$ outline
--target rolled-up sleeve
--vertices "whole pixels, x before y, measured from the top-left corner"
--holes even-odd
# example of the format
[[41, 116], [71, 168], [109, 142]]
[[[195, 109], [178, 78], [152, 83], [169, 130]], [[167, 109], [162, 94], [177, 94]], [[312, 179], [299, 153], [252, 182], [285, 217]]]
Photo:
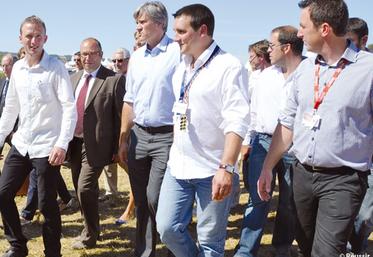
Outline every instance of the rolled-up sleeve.
[[281, 111], [278, 120], [279, 123], [284, 126], [291, 130], [293, 130], [298, 104], [298, 87], [296, 82], [297, 78], [297, 74], [295, 72], [294, 77], [294, 82], [289, 90], [289, 92], [284, 109], [283, 107]]
[[249, 103], [248, 92], [247, 83], [248, 85], [247, 77], [247, 73], [242, 66], [235, 66], [228, 70], [224, 77], [223, 86], [222, 109], [221, 107], [222, 113], [223, 121], [220, 127], [222, 128], [225, 134], [232, 132], [237, 134], [244, 139], [246, 134], [248, 130], [249, 122]]

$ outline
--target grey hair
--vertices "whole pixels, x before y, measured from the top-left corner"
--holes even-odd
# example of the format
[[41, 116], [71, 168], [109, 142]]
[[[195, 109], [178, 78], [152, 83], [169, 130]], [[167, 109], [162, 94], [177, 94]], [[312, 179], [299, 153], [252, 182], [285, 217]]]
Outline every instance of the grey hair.
[[15, 59], [12, 54], [8, 53], [6, 54], [2, 57], [2, 60], [6, 58], [7, 58], [11, 60], [11, 64], [13, 64], [15, 60]]
[[162, 24], [164, 32], [165, 31], [167, 31], [168, 23], [168, 15], [167, 11], [165, 7], [161, 2], [157, 1], [148, 1], [136, 9], [136, 10], [133, 15], [136, 21], [140, 15], [144, 14], [148, 15], [151, 20], [157, 23]]

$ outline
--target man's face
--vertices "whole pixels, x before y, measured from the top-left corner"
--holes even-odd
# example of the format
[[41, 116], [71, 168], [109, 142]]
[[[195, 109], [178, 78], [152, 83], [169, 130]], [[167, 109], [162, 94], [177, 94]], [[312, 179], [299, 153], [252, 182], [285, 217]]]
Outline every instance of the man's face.
[[5, 56], [2, 58], [1, 65], [5, 74], [7, 78], [10, 78], [12, 70], [13, 64], [13, 63], [12, 59], [8, 56]]
[[118, 53], [114, 53], [113, 56], [112, 60], [114, 64], [115, 72], [123, 74], [126, 74], [127, 72], [129, 58], [124, 58], [124, 56], [122, 52], [116, 52]]
[[77, 69], [80, 70], [84, 69], [83, 68], [80, 55], [74, 55], [73, 58], [74, 61]]
[[249, 62], [251, 67], [253, 71], [257, 70], [261, 68], [261, 57], [256, 54], [255, 51], [251, 50], [249, 52]]
[[303, 39], [302, 40], [304, 41], [304, 45], [306, 46], [307, 50], [312, 52], [319, 53], [319, 51], [321, 44], [322, 39], [321, 34], [321, 33], [317, 27], [315, 27], [313, 22], [311, 21], [310, 16], [310, 11], [309, 7], [308, 7], [301, 9], [300, 26], [300, 27], [298, 31], [298, 37]]
[[136, 30], [138, 34], [138, 40], [139, 42], [154, 43], [155, 40], [163, 35], [164, 32], [161, 24], [157, 23], [150, 19], [150, 18], [147, 14], [143, 13], [137, 18], [136, 23], [137, 23]]
[[274, 65], [280, 65], [284, 57], [284, 50], [283, 48], [287, 46], [282, 44], [278, 41], [278, 37], [279, 33], [277, 32], [271, 34], [269, 46], [268, 51], [270, 58], [271, 64]]
[[180, 49], [182, 54], [186, 54], [193, 55], [195, 49], [199, 39], [199, 30], [196, 31], [190, 26], [191, 16], [182, 15], [177, 17], [176, 17], [174, 21], [174, 28], [175, 36], [174, 41], [175, 41], [180, 45]]
[[26, 23], [22, 26], [21, 30], [21, 34], [19, 37], [21, 43], [24, 47], [26, 54], [26, 56], [40, 56], [43, 52], [43, 47], [47, 40], [47, 36], [42, 25], [37, 23]]
[[86, 72], [90, 73], [96, 70], [101, 64], [102, 56], [102, 52], [97, 44], [98, 43], [94, 40], [89, 39], [82, 42], [80, 47], [81, 59], [83, 67]]
[[365, 45], [362, 39], [361, 40], [357, 34], [352, 32], [348, 32], [346, 35], [346, 37], [352, 41], [357, 47], [358, 48], [362, 50], [366, 49], [365, 48]]

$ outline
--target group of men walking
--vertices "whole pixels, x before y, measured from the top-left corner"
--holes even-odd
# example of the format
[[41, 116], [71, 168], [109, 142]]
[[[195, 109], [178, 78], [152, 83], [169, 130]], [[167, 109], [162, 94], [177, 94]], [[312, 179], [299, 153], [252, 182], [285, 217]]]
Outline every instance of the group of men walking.
[[[94, 248], [100, 235], [98, 200], [98, 178], [105, 166], [118, 161], [127, 164], [136, 207], [137, 222], [134, 256], [155, 256], [157, 234], [169, 250], [169, 256], [224, 256], [227, 222], [232, 199], [233, 182], [238, 176], [237, 159], [246, 134], [252, 140], [248, 172], [245, 177], [251, 196], [244, 217], [240, 241], [235, 250], [235, 256], [256, 256], [259, 246], [274, 186], [273, 177], [277, 174], [280, 184], [280, 200], [273, 241], [277, 256], [290, 256], [290, 247], [295, 237], [303, 256], [336, 256], [346, 252], [346, 245], [365, 194], [373, 149], [373, 55], [359, 49], [345, 37], [348, 19], [348, 8], [343, 0], [304, 0], [299, 3], [301, 10], [300, 30], [288, 25], [271, 30], [267, 50], [263, 53], [250, 46], [250, 60], [262, 58], [258, 72], [248, 88], [248, 74], [237, 58], [225, 52], [214, 38], [215, 17], [206, 5], [196, 4], [183, 7], [173, 14], [175, 39], [167, 37], [168, 12], [161, 2], [146, 2], [135, 11], [137, 41], [144, 43], [131, 55], [126, 78], [100, 65], [103, 53], [101, 43], [95, 38], [84, 39], [80, 46], [80, 56], [83, 69], [70, 77], [61, 63], [47, 54], [43, 47], [47, 39], [45, 23], [36, 16], [27, 17], [20, 26], [20, 38], [27, 55], [14, 65], [0, 123], [0, 146], [11, 132], [18, 116], [19, 126], [12, 139], [12, 146], [6, 158], [0, 181], [0, 207], [4, 228], [10, 247], [4, 256], [11, 257], [27, 256], [27, 239], [23, 236], [14, 196], [32, 168], [36, 170], [40, 212], [44, 215], [43, 233], [45, 256], [61, 256], [61, 220], [56, 199], [56, 173], [68, 154], [70, 158], [73, 182], [84, 221], [84, 228], [72, 245], [73, 249]], [[197, 242], [191, 237], [188, 227], [192, 219], [194, 203], [197, 211]], [[302, 60], [303, 41], [308, 51], [316, 53], [316, 57]]]

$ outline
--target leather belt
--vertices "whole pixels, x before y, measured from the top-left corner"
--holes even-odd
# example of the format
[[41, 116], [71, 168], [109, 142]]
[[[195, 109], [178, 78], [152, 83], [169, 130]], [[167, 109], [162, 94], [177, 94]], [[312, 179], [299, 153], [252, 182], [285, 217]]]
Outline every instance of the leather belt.
[[140, 125], [136, 123], [137, 126], [141, 129], [145, 131], [150, 134], [161, 134], [173, 132], [173, 125], [168, 125], [156, 127], [145, 127]]
[[341, 173], [345, 172], [358, 171], [352, 168], [347, 166], [333, 167], [324, 167], [310, 166], [305, 164], [301, 164], [305, 169], [311, 172], [337, 172]]

